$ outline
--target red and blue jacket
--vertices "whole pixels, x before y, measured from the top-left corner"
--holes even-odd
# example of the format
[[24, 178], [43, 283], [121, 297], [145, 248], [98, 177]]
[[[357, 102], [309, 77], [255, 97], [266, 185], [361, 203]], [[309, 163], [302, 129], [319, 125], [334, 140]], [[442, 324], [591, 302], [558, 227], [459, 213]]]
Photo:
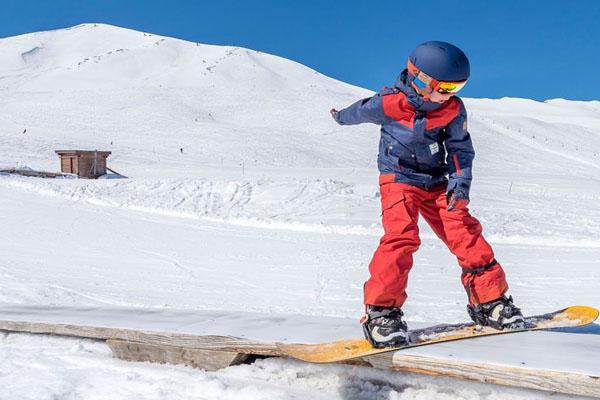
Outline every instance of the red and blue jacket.
[[378, 167], [381, 174], [380, 182], [400, 182], [426, 189], [427, 191], [446, 183], [448, 192], [454, 192], [458, 198], [468, 198], [472, 176], [471, 171], [474, 153], [470, 136], [467, 130], [467, 115], [463, 102], [455, 95], [443, 104], [426, 101], [410, 86], [406, 71], [401, 74], [393, 88], [385, 88], [372, 97], [361, 100], [336, 113], [335, 118], [340, 125], [352, 125], [368, 122], [381, 125], [381, 136], [379, 146]]

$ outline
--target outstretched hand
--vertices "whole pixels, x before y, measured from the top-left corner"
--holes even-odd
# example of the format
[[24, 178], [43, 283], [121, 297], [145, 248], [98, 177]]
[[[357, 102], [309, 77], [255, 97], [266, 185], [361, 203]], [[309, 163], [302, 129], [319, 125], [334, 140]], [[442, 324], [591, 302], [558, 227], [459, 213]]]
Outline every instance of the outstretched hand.
[[337, 121], [337, 117], [338, 111], [334, 108], [333, 107], [330, 111], [330, 113], [333, 119]]

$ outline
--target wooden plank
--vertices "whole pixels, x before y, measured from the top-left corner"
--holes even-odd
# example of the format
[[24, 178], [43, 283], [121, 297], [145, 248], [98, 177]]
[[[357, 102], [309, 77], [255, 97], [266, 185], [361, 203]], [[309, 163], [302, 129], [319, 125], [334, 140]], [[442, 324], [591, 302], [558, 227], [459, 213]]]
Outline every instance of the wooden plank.
[[181, 333], [149, 331], [76, 325], [18, 321], [0, 321], [0, 330], [15, 332], [56, 335], [105, 340], [112, 339], [162, 346], [171, 346], [195, 349], [215, 350], [247, 354], [274, 356], [281, 356], [282, 354], [274, 343], [269, 343], [226, 336], [209, 335], [203, 336]]
[[128, 178], [127, 177], [121, 174], [110, 168], [106, 167], [106, 169], [114, 174], [118, 175], [124, 178]]
[[63, 157], [65, 158], [61, 158], [61, 171], [67, 173], [72, 173], [71, 160], [73, 160], [69, 157]]
[[31, 177], [52, 178], [68, 176], [62, 173], [58, 173], [42, 171], [27, 170], [19, 169], [5, 169], [0, 171], [0, 173], [4, 173], [15, 174], [23, 176]]
[[179, 346], [157, 345], [146, 344], [120, 340], [109, 339], [106, 342], [111, 349], [115, 357], [128, 361], [166, 363], [173, 364], [181, 364], [210, 371], [215, 371], [233, 365], [237, 365], [242, 363], [248, 359], [249, 355], [235, 352], [220, 351], [214, 350], [192, 349]]
[[600, 398], [600, 377], [581, 373], [564, 371], [555, 371], [503, 365], [498, 365], [458, 360], [441, 359], [414, 355], [403, 355], [401, 351], [393, 353], [386, 353], [369, 356], [363, 358], [374, 367], [384, 369], [455, 378], [516, 387]]

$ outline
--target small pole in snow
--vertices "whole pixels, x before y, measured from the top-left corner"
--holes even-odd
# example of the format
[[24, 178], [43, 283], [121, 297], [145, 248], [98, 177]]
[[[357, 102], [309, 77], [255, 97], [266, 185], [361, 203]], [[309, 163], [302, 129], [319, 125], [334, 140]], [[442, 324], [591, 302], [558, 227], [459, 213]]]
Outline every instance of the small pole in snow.
[[513, 184], [512, 180], [510, 183], [509, 190], [509, 194], [511, 194]]

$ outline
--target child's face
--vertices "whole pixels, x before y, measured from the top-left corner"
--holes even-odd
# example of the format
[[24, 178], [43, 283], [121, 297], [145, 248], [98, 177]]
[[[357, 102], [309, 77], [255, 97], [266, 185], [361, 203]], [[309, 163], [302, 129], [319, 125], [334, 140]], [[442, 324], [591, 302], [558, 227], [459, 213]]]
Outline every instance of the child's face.
[[436, 91], [432, 91], [430, 95], [430, 101], [437, 103], [443, 103], [449, 100], [453, 95], [454, 94], [450, 93], [443, 94]]

